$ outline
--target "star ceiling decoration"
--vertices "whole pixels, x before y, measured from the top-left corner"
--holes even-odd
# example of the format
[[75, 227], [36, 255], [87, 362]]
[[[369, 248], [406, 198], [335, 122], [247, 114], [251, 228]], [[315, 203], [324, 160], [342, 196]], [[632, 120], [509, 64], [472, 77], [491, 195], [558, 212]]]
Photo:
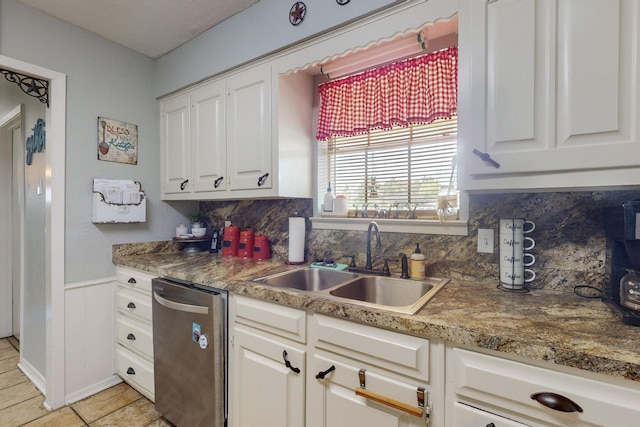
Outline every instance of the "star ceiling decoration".
[[296, 26], [301, 24], [304, 20], [306, 15], [307, 9], [306, 5], [302, 2], [295, 2], [291, 8], [289, 14], [289, 20], [292, 25]]

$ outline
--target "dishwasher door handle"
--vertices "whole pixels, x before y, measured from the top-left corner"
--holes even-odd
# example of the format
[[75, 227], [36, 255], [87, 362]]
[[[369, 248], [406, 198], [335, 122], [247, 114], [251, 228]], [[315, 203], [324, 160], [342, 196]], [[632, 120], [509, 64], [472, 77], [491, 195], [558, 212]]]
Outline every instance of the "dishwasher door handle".
[[165, 298], [159, 294], [154, 290], [154, 299], [160, 304], [167, 308], [175, 310], [180, 311], [199, 314], [209, 314], [209, 307], [205, 306], [194, 305], [181, 303], [169, 300]]

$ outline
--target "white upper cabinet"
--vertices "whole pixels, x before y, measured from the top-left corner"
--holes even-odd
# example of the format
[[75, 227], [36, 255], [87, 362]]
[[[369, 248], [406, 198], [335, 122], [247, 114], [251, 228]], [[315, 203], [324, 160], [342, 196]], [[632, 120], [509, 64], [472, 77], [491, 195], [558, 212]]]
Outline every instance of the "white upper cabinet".
[[[311, 101], [313, 90], [311, 77], [301, 73], [283, 77], [272, 75], [271, 65], [268, 61], [191, 88], [161, 101], [163, 200], [201, 200], [285, 197], [312, 197], [311, 176], [312, 145], [311, 141], [312, 105]], [[304, 132], [307, 138], [299, 137]]]
[[227, 186], [225, 179], [227, 168], [226, 160], [225, 85], [221, 82], [216, 82], [202, 87], [191, 95], [191, 128], [192, 150], [191, 158], [193, 186], [193, 192], [197, 193], [221, 191], [226, 190]]
[[271, 188], [272, 178], [271, 135], [271, 91], [270, 68], [265, 65], [231, 77], [228, 83], [229, 89], [229, 96], [228, 109], [229, 115], [227, 141], [228, 145], [229, 186], [231, 190], [248, 190], [262, 188]]
[[165, 101], [161, 105], [161, 131], [162, 189], [163, 195], [176, 194], [189, 191], [188, 184], [191, 171], [190, 144], [190, 98], [188, 93]]
[[638, 77], [640, 8], [635, 0], [501, 0], [484, 2], [460, 0], [460, 116], [459, 181], [462, 189], [550, 188], [640, 184], [640, 140], [637, 129], [640, 122], [640, 102], [637, 87]]

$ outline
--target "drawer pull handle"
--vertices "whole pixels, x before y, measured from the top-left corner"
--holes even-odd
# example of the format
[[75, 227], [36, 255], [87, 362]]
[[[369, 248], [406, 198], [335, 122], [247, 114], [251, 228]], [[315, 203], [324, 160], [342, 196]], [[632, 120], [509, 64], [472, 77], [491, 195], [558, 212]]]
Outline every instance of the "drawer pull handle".
[[287, 354], [286, 350], [283, 350], [283, 357], [285, 364], [285, 366], [295, 373], [300, 373], [300, 369], [292, 366], [290, 362], [287, 358]]
[[259, 177], [257, 183], [258, 187], [260, 187], [265, 184], [264, 183], [269, 175], [269, 173], [266, 173]]
[[[355, 389], [355, 394], [362, 397], [407, 413], [420, 418], [425, 414], [425, 407], [426, 393], [424, 388], [420, 387], [417, 388], [418, 407], [410, 405], [387, 396], [372, 392], [366, 389], [366, 369], [360, 369], [358, 373], [360, 387]], [[427, 418], [429, 418], [429, 413], [427, 409]]]
[[324, 371], [319, 372], [316, 376], [315, 375], [316, 379], [320, 379], [323, 380], [328, 374], [336, 369], [334, 365], [331, 366], [331, 367]]
[[375, 393], [363, 388], [358, 388], [355, 390], [355, 394], [374, 401], [404, 412], [417, 417], [422, 417], [424, 413], [424, 409], [410, 405], [380, 394]]
[[135, 309], [136, 307], [134, 303], [133, 302], [129, 302], [127, 306], [127, 307], [131, 309]]
[[131, 284], [135, 284], [137, 283], [135, 279], [135, 278], [132, 277], [128, 279], [128, 283]]
[[131, 367], [129, 367], [126, 372], [129, 375], [135, 375], [135, 370]]
[[544, 406], [557, 411], [566, 412], [583, 412], [583, 409], [576, 403], [570, 399], [566, 397], [556, 393], [548, 392], [541, 392], [539, 393], [535, 393], [531, 395], [531, 399], [535, 400]]
[[224, 177], [221, 177], [217, 178], [214, 182], [214, 188], [218, 188], [222, 181]]
[[130, 340], [136, 340], [135, 336], [133, 335], [135, 334], [130, 333], [127, 335], [127, 339]]
[[180, 185], [180, 190], [183, 191], [185, 190], [186, 186], [189, 181], [188, 179], [184, 180]]

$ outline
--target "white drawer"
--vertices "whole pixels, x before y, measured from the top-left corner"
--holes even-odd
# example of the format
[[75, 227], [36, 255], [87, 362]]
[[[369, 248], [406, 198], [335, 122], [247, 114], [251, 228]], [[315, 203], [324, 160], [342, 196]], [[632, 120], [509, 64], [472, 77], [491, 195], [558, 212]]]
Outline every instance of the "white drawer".
[[119, 267], [116, 270], [117, 280], [121, 287], [130, 290], [141, 292], [150, 295], [151, 293], [151, 280], [157, 276], [155, 276], [135, 270]]
[[116, 337], [119, 343], [125, 347], [138, 353], [145, 357], [150, 361], [153, 361], [153, 346], [152, 329], [148, 326], [132, 320], [120, 315], [116, 316]]
[[454, 418], [452, 427], [476, 427], [493, 425], [495, 427], [528, 427], [528, 424], [523, 424], [495, 414], [484, 411], [468, 405], [455, 402], [454, 405]]
[[[387, 370], [372, 368], [366, 369], [356, 361], [347, 361], [339, 360], [331, 354], [322, 352], [314, 354], [309, 364], [310, 373], [313, 377], [312, 381], [324, 383], [324, 393], [343, 395], [350, 400], [365, 401], [366, 397], [356, 398], [356, 390], [361, 388], [360, 379], [360, 371], [364, 369], [365, 390], [384, 397], [384, 401], [395, 400], [419, 412], [418, 389], [424, 389], [424, 405], [431, 406], [431, 388], [429, 384], [415, 379], [409, 379], [399, 380], [388, 375]], [[326, 374], [324, 379], [319, 379], [315, 376], [326, 371], [332, 367], [336, 368]], [[385, 402], [380, 402], [381, 406], [386, 407]], [[328, 395], [324, 395], [324, 399], [329, 399]], [[424, 426], [424, 421], [420, 424]]]
[[357, 323], [321, 315], [314, 314], [312, 318], [318, 334], [315, 346], [328, 351], [403, 374], [407, 376], [425, 381], [429, 381], [429, 363], [430, 353], [428, 340]]
[[153, 365], [139, 357], [133, 353], [121, 347], [117, 347], [115, 361], [116, 371], [120, 377], [145, 396], [154, 402], [154, 378]]
[[303, 343], [306, 342], [306, 313], [305, 311], [281, 305], [250, 298], [232, 295], [231, 301], [233, 313], [235, 313], [235, 322], [247, 325], [287, 338]]
[[117, 310], [124, 314], [141, 320], [149, 324], [152, 322], [152, 306], [151, 297], [137, 292], [130, 291], [119, 286], [116, 295], [116, 304]]
[[[514, 418], [515, 413], [540, 420], [555, 426], [620, 426], [629, 425], [629, 420], [640, 419], [640, 385], [630, 384], [628, 388], [621, 386], [614, 381], [607, 382], [556, 371], [466, 350], [455, 348], [450, 355], [448, 367], [452, 369], [453, 385], [458, 400], [465, 400], [473, 402], [482, 402], [482, 408], [491, 412], [508, 413], [510, 418]], [[535, 393], [555, 393], [571, 400], [581, 407], [584, 412], [561, 412], [545, 406], [532, 398]]]

